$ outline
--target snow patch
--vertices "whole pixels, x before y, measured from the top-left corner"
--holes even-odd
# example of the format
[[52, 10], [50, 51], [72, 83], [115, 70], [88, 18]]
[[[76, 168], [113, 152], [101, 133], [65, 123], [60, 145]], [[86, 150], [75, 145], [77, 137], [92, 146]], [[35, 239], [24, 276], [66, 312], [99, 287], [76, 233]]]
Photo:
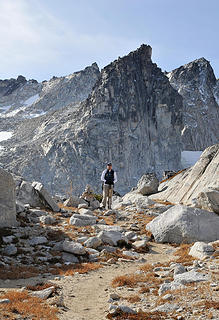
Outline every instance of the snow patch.
[[24, 116], [24, 118], [29, 119], [39, 117], [46, 114], [46, 112], [42, 111], [43, 112], [35, 113], [31, 113], [27, 115]]
[[37, 94], [33, 96], [24, 101], [24, 105], [27, 106], [29, 106], [36, 102], [39, 98], [39, 94]]
[[3, 112], [7, 112], [11, 107], [11, 105], [6, 105], [8, 106], [4, 106], [0, 107], [2, 113]]
[[0, 131], [0, 141], [4, 141], [10, 139], [12, 137], [13, 133], [13, 132], [4, 131]]
[[182, 151], [181, 154], [181, 161], [183, 168], [187, 168], [193, 166], [199, 159], [203, 151]]

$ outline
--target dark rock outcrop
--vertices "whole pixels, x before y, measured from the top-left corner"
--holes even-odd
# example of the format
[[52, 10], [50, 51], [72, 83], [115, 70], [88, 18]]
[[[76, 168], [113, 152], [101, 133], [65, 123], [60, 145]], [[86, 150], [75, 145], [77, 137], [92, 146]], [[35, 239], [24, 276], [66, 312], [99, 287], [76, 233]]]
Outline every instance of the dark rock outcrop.
[[203, 150], [209, 146], [219, 142], [219, 129], [218, 131], [219, 123], [219, 89], [218, 80], [217, 82], [212, 68], [209, 62], [204, 57], [196, 60], [178, 68], [167, 74], [171, 84], [179, 93], [183, 98], [183, 103], [184, 107], [183, 112], [183, 118], [184, 126], [182, 133], [183, 150]]

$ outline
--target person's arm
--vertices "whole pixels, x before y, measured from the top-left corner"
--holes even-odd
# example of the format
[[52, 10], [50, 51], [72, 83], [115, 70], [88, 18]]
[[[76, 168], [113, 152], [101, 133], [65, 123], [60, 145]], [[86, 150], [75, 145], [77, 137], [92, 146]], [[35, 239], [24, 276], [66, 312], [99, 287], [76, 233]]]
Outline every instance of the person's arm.
[[118, 180], [117, 179], [117, 175], [115, 171], [114, 174], [114, 182], [115, 184]]
[[106, 171], [105, 169], [102, 173], [101, 177], [101, 181], [105, 182], [106, 180], [105, 179], [105, 175]]

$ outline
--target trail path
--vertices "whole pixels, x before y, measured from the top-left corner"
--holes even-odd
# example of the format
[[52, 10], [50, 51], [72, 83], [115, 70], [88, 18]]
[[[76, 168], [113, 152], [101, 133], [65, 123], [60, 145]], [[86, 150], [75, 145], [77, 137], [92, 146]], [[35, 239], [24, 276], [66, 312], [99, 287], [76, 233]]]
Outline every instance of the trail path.
[[[136, 271], [143, 264], [136, 262], [127, 263], [123, 262], [115, 265], [104, 266], [103, 268], [83, 275], [76, 275], [72, 277], [65, 277], [58, 281], [53, 281], [62, 287], [64, 302], [65, 306], [69, 309], [65, 312], [63, 312], [58, 316], [62, 320], [101, 320], [105, 319], [109, 305], [108, 301], [110, 292], [114, 291], [111, 286], [111, 281], [117, 276], [131, 273]], [[145, 254], [144, 257], [148, 263], [159, 262], [163, 263], [175, 259], [171, 252], [173, 248], [168, 245], [151, 243], [152, 253]]]

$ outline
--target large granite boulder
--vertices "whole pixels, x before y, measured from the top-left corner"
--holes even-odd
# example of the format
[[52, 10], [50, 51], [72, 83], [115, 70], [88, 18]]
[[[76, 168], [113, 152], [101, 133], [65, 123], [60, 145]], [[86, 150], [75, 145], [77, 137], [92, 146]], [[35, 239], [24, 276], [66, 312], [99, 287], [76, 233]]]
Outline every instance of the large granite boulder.
[[57, 204], [48, 191], [41, 182], [36, 182], [36, 181], [32, 183], [22, 180], [20, 184], [17, 186], [16, 191], [16, 198], [19, 203], [24, 204], [28, 204], [33, 207], [44, 207], [49, 209], [55, 212], [59, 212], [60, 210], [59, 206]]
[[1, 167], [0, 170], [0, 227], [13, 227], [17, 225], [16, 218], [16, 211], [15, 192], [15, 183], [11, 174], [3, 169]]
[[202, 260], [206, 258], [211, 256], [214, 252], [215, 251], [214, 247], [210, 244], [208, 244], [204, 242], [195, 242], [193, 246], [190, 249], [189, 254], [197, 259]]
[[164, 242], [173, 243], [192, 243], [198, 241], [206, 241], [210, 242], [219, 239], [219, 217], [217, 214], [197, 208], [193, 208], [181, 205], [177, 205], [172, 207], [166, 211], [146, 225], [146, 229], [152, 232], [156, 242], [166, 243]]
[[218, 190], [210, 189], [203, 190], [203, 192], [200, 192], [196, 199], [194, 200], [194, 204], [198, 207], [205, 209], [205, 210], [214, 211], [214, 212], [219, 214], [219, 187]]
[[158, 192], [159, 181], [155, 173], [145, 173], [138, 182], [137, 185], [137, 191], [144, 195], [148, 195], [153, 194]]
[[26, 181], [22, 181], [20, 185], [20, 186], [17, 187], [17, 197], [16, 195], [17, 200], [24, 204], [30, 204], [30, 206], [35, 207], [40, 207], [42, 206], [42, 202], [40, 198], [38, 193], [32, 185], [32, 183]]
[[167, 200], [174, 203], [181, 203], [187, 205], [191, 205], [195, 206], [218, 213], [219, 175], [219, 144], [217, 144], [207, 148], [202, 154], [199, 160], [194, 166], [178, 174], [172, 178], [160, 184], [158, 193], [149, 197], [152, 199], [155, 198], [163, 200]]

